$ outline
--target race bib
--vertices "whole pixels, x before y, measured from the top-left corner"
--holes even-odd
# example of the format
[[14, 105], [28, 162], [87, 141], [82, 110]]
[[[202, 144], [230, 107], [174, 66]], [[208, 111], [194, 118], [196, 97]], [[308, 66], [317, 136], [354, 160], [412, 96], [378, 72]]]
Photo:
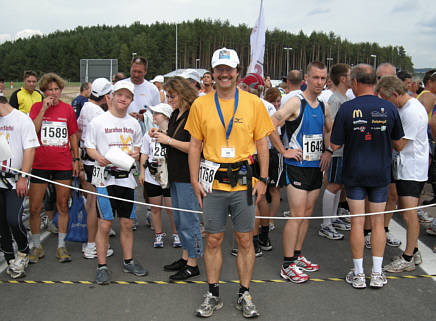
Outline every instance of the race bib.
[[220, 166], [220, 165], [213, 162], [211, 162], [207, 160], [203, 160], [200, 162], [199, 177], [199, 181], [203, 187], [206, 192], [208, 193], [212, 192], [212, 187], [215, 175]]
[[41, 141], [42, 145], [47, 146], [63, 146], [68, 144], [68, 131], [66, 122], [48, 121], [43, 121], [42, 124], [40, 134], [41, 132]]
[[161, 158], [165, 158], [166, 154], [166, 147], [163, 147], [160, 143], [156, 142], [155, 141], [153, 148], [153, 158], [157, 159]]
[[315, 134], [313, 135], [303, 135], [303, 160], [308, 161], [316, 161], [320, 160], [323, 149], [323, 135], [321, 134]]
[[96, 164], [93, 169], [91, 184], [97, 187], [104, 187], [105, 185], [105, 178], [104, 176], [105, 168], [104, 166], [100, 166]]

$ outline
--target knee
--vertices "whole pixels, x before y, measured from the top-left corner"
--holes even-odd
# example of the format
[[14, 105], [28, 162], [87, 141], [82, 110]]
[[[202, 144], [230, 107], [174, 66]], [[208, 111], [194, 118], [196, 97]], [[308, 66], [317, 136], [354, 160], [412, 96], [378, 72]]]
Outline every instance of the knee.
[[210, 249], [216, 249], [220, 247], [223, 240], [223, 235], [219, 234], [208, 234], [207, 239], [207, 247]]
[[132, 229], [133, 221], [130, 219], [120, 219], [120, 228], [124, 230]]
[[238, 249], [242, 251], [244, 251], [248, 250], [253, 246], [252, 237], [249, 233], [245, 233], [247, 234], [241, 235], [237, 237]]

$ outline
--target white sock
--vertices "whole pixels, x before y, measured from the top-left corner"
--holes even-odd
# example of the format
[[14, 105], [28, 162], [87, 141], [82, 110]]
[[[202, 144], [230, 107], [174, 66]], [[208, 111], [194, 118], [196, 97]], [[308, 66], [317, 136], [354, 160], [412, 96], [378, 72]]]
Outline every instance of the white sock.
[[65, 247], [65, 241], [66, 233], [60, 233], [59, 231], [58, 236], [58, 248]]
[[373, 263], [372, 272], [381, 273], [382, 271], [382, 267], [383, 257], [379, 257], [373, 256], [372, 259], [373, 259]]
[[40, 234], [32, 234], [32, 239], [33, 247], [38, 248], [40, 247]]
[[327, 216], [331, 216], [333, 212], [333, 210], [335, 199], [335, 194], [332, 193], [326, 189], [324, 192], [323, 199], [323, 207], [322, 212], [324, 217], [323, 220], [323, 224], [321, 225], [326, 226], [331, 225], [332, 219], [330, 218], [324, 218]]
[[364, 273], [363, 266], [363, 258], [359, 259], [353, 259], [354, 267], [354, 273], [355, 275], [359, 274], [363, 274]]
[[337, 215], [338, 207], [340, 201], [341, 191], [340, 189], [335, 195], [334, 203], [333, 206], [333, 210], [332, 215]]

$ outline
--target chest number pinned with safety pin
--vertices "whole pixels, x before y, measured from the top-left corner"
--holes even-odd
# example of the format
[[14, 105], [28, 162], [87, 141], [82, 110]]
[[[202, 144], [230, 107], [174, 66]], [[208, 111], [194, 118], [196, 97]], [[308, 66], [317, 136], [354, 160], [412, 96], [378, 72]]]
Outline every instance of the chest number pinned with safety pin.
[[199, 181], [206, 192], [208, 193], [212, 192], [212, 187], [215, 175], [220, 166], [220, 165], [210, 161], [206, 160], [200, 162], [199, 175]]

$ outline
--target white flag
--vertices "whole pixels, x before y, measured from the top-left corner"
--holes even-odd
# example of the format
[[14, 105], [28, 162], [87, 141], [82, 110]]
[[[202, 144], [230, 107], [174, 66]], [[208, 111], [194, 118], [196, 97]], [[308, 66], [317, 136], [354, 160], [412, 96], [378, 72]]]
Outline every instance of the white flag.
[[250, 56], [251, 61], [248, 69], [248, 73], [256, 73], [264, 77], [263, 68], [264, 59], [265, 43], [265, 30], [266, 32], [265, 23], [264, 13], [263, 6], [263, 0], [261, 0], [261, 3], [259, 16], [253, 29], [250, 38], [250, 45], [251, 49]]

